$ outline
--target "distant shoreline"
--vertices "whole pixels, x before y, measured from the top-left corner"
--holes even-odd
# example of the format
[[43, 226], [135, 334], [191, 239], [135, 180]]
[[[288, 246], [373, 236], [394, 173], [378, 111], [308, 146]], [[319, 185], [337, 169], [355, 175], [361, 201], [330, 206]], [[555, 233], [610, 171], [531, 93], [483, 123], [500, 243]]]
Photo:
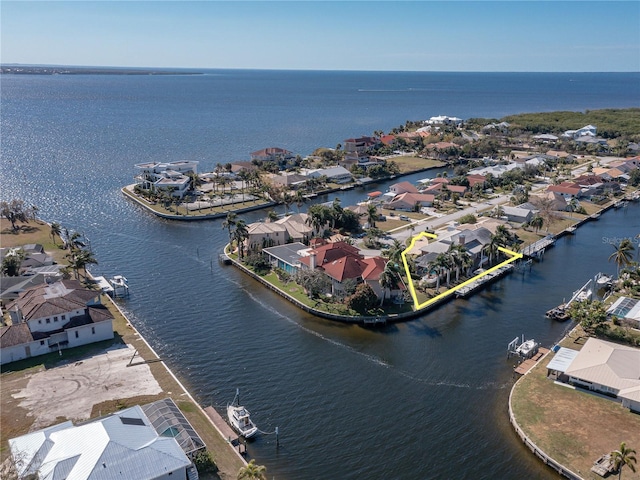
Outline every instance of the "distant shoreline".
[[203, 72], [195, 70], [164, 69], [144, 68], [110, 67], [86, 67], [64, 66], [40, 66], [18, 65], [0, 65], [0, 74], [19, 75], [203, 75]]

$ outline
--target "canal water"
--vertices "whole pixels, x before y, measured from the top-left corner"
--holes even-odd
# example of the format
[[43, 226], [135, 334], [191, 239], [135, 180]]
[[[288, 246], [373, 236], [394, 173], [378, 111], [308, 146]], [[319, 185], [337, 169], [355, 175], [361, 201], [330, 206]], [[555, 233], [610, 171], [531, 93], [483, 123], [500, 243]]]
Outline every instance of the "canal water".
[[[157, 219], [122, 197], [118, 187], [132, 182], [133, 164], [154, 159], [171, 160], [201, 158], [196, 152], [216, 151], [216, 141], [230, 151], [232, 140], [204, 135], [211, 120], [183, 88], [186, 78], [2, 78], [2, 199], [21, 198], [37, 205], [44, 219], [87, 234], [100, 264], [92, 268], [93, 274], [127, 276], [131, 290], [130, 298], [119, 302], [139, 330], [202, 405], [212, 404], [222, 412], [237, 390], [262, 432], [280, 431], [279, 448], [274, 435], [262, 434], [247, 446], [249, 454], [266, 467], [270, 479], [393, 478], [556, 478], [520, 443], [508, 422], [507, 399], [514, 379], [505, 346], [518, 334], [551, 346], [569, 325], [547, 320], [543, 313], [566, 299], [599, 271], [615, 273], [615, 265], [607, 261], [614, 248], [609, 243], [640, 233], [640, 205], [610, 211], [557, 242], [529, 272], [515, 272], [468, 299], [452, 301], [414, 320], [375, 330], [335, 323], [309, 316], [233, 268], [221, 266], [216, 260], [228, 238], [221, 221], [173, 222]], [[267, 129], [269, 134], [256, 149], [236, 139], [247, 152], [263, 147], [279, 133], [268, 123], [253, 122], [247, 113], [247, 127]], [[344, 207], [364, 198], [364, 189], [331, 194], [325, 199], [341, 198]], [[389, 124], [358, 126], [357, 134], [392, 128], [402, 114], [399, 106]], [[442, 113], [411, 98], [407, 102], [427, 116]], [[354, 123], [364, 111], [377, 111], [373, 102], [364, 106], [354, 101]], [[579, 107], [562, 103], [564, 96], [545, 100], [567, 109]], [[243, 216], [248, 223], [260, 219], [266, 212], [255, 212]], [[170, 81], [179, 83], [175, 97], [165, 92]], [[490, 106], [478, 105], [475, 115], [491, 115]], [[438, 173], [433, 171], [409, 176], [410, 182]], [[330, 144], [323, 133], [313, 145]], [[454, 92], [442, 102], [456, 102]], [[385, 191], [390, 182], [374, 187]], [[499, 108], [526, 109], [528, 105]]]

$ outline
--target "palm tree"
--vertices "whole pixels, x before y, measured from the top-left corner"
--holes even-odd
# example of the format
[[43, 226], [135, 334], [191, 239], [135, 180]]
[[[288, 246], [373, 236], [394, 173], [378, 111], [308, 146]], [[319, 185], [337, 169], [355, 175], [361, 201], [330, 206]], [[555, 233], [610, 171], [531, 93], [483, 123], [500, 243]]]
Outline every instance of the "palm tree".
[[300, 213], [300, 207], [307, 201], [307, 197], [305, 197], [302, 191], [303, 190], [297, 190], [293, 198], [293, 199], [296, 204], [297, 208], [297, 212]]
[[248, 464], [240, 469], [237, 476], [237, 480], [267, 480], [266, 473], [266, 467], [261, 465], [255, 465], [255, 459], [252, 459]]
[[78, 232], [74, 232], [74, 233], [67, 237], [66, 248], [71, 251], [79, 250], [81, 248], [85, 246], [82, 235]]
[[429, 269], [435, 271], [437, 276], [436, 279], [436, 291], [438, 291], [440, 286], [440, 278], [443, 272], [444, 271], [450, 268], [450, 263], [449, 259], [447, 255], [440, 253], [431, 263], [430, 261]]
[[278, 214], [273, 210], [271, 210], [268, 212], [267, 219], [269, 222], [275, 222], [277, 219], [278, 221]]
[[473, 261], [470, 254], [467, 250], [464, 245], [458, 244], [451, 244], [448, 252], [456, 271], [456, 282], [458, 282], [460, 270], [466, 270], [473, 265]]
[[618, 478], [621, 479], [622, 469], [626, 464], [634, 473], [636, 470], [634, 463], [637, 463], [637, 460], [635, 456], [636, 450], [626, 447], [626, 442], [622, 442], [619, 450], [614, 450], [611, 454], [611, 458], [613, 462], [614, 466], [618, 472], [619, 476]]
[[609, 256], [609, 261], [614, 260], [617, 265], [617, 272], [619, 276], [621, 266], [628, 266], [632, 262], [633, 258], [633, 253], [635, 249], [630, 239], [626, 238], [619, 243], [617, 247], [614, 245], [615, 252]]
[[54, 243], [54, 245], [57, 245], [56, 237], [60, 237], [62, 229], [60, 224], [56, 222], [51, 223], [50, 235]]
[[229, 233], [229, 239], [231, 243], [232, 233], [232, 228], [236, 225], [237, 219], [237, 215], [233, 212], [228, 212], [226, 218], [226, 220], [222, 223], [222, 227], [223, 229], [227, 229]]
[[91, 264], [99, 264], [91, 252], [87, 250], [77, 249], [72, 251], [65, 257], [69, 259], [69, 266], [74, 270], [76, 279], [79, 279], [79, 271], [82, 270], [84, 271], [84, 276], [87, 277], [87, 272], [86, 267]]
[[286, 192], [285, 191], [282, 195], [282, 202], [285, 206], [285, 216], [286, 214], [287, 216], [290, 205], [294, 202], [294, 198], [290, 193]]
[[492, 235], [489, 244], [485, 245], [484, 250], [486, 251], [489, 258], [489, 265], [491, 265], [493, 261], [494, 256], [496, 256], [499, 252], [498, 247], [500, 246], [499, 239], [497, 235]]
[[572, 219], [573, 212], [578, 209], [579, 205], [579, 204], [578, 200], [574, 197], [572, 196], [568, 204], [568, 207], [570, 212], [570, 216]]
[[376, 226], [375, 222], [379, 219], [378, 214], [376, 206], [373, 204], [369, 204], [367, 208], [367, 223], [368, 221], [370, 227], [375, 228]]
[[243, 258], [244, 250], [244, 242], [248, 237], [248, 231], [246, 223], [242, 220], [238, 220], [235, 225], [235, 228], [233, 234], [233, 238], [236, 242], [238, 247], [239, 257], [241, 259]]
[[379, 278], [379, 283], [382, 288], [382, 294], [380, 306], [382, 306], [384, 302], [387, 290], [391, 291], [390, 290], [397, 286], [398, 282], [398, 273], [396, 268], [394, 264], [389, 260], [386, 264], [384, 269]]
[[544, 225], [544, 221], [542, 217], [540, 215], [536, 214], [531, 220], [529, 223], [531, 227], [533, 227], [536, 233], [538, 232], [540, 228]]
[[399, 266], [402, 260], [401, 254], [405, 249], [404, 245], [398, 240], [394, 238], [391, 246], [387, 251], [386, 255], [390, 262], [392, 262], [395, 266]]

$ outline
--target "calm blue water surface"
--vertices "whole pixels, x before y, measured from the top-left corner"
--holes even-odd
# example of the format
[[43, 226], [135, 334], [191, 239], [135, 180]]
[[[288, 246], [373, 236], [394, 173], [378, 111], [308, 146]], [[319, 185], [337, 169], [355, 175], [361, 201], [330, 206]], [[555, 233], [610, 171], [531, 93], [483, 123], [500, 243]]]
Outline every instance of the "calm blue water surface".
[[[276, 145], [306, 156], [319, 146], [334, 146], [346, 139], [436, 115], [496, 118], [522, 112], [640, 106], [640, 74], [520, 74], [232, 71], [221, 70], [195, 76], [2, 76], [1, 81], [1, 199], [21, 198], [38, 206], [43, 218], [86, 233], [100, 263], [92, 273], [128, 277], [132, 294], [122, 305], [136, 326], [202, 404], [223, 405], [232, 399], [237, 387], [261, 430], [280, 428], [281, 448], [276, 449], [274, 436], [263, 435], [249, 445], [249, 453], [268, 468], [269, 477], [284, 479], [389, 478], [555, 478], [518, 441], [507, 420], [507, 398], [514, 378], [504, 350], [511, 339], [523, 333], [550, 346], [568, 325], [548, 321], [543, 315], [599, 271], [615, 272], [607, 259], [612, 251], [605, 238], [631, 236], [640, 232], [640, 208], [636, 205], [610, 212], [579, 230], [576, 236], [563, 239], [529, 273], [511, 275], [468, 300], [456, 300], [419, 319], [377, 331], [328, 322], [306, 315], [234, 269], [220, 267], [215, 259], [228, 238], [219, 221], [185, 223], [162, 221], [144, 212], [121, 196], [120, 187], [132, 182], [135, 163], [150, 161], [200, 160], [200, 171], [211, 171], [216, 163], [249, 159], [249, 152]], [[356, 190], [339, 194], [344, 206], [362, 199], [365, 192]], [[265, 212], [246, 214], [247, 223], [259, 219]], [[411, 182], [436, 173], [409, 176]], [[385, 190], [389, 182], [373, 187]]]

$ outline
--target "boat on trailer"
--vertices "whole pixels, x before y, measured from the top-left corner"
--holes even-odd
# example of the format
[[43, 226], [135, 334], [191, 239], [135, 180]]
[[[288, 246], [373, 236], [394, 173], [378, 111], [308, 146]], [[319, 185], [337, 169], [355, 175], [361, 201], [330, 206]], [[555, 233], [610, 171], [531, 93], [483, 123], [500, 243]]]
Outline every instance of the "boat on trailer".
[[228, 420], [233, 429], [237, 431], [242, 436], [247, 439], [253, 437], [258, 433], [258, 429], [251, 419], [250, 416], [250, 412], [243, 406], [239, 405], [239, 391], [237, 391], [233, 402], [227, 406], [227, 410]]

